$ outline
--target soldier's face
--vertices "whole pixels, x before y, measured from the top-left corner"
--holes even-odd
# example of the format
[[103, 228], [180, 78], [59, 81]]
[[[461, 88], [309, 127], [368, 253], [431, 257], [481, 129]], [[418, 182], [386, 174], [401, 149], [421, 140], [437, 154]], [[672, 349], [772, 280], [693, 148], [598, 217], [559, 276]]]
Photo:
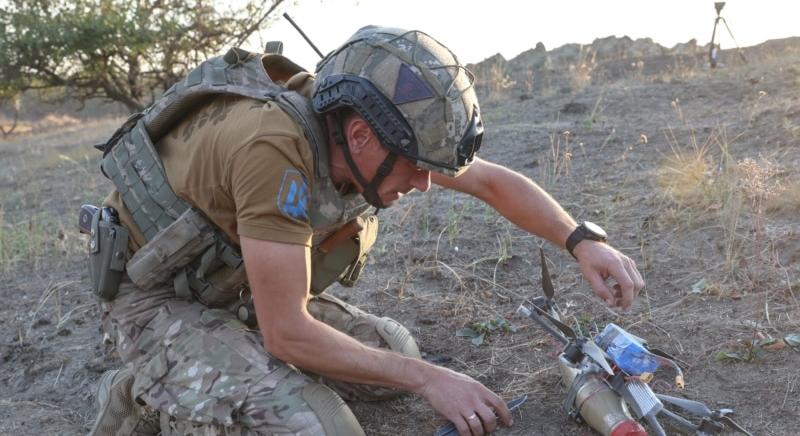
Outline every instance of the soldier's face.
[[[430, 171], [418, 168], [409, 160], [403, 157], [398, 157], [390, 173], [378, 187], [378, 193], [384, 205], [388, 206], [394, 203], [404, 195], [415, 189], [424, 192], [428, 190], [431, 184]], [[378, 168], [388, 154], [388, 151], [377, 143], [377, 147], [372, 147], [366, 152], [361, 154], [361, 162], [356, 161], [365, 178], [368, 182], [372, 180], [376, 173]], [[358, 186], [362, 192], [363, 187]]]

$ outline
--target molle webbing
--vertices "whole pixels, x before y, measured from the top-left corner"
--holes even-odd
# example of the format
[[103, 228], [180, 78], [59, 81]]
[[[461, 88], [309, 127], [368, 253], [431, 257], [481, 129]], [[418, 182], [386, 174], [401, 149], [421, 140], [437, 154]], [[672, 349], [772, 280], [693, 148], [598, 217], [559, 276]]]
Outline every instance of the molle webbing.
[[[321, 129], [316, 122], [307, 102], [304, 98], [271, 81], [261, 62], [261, 56], [234, 48], [224, 56], [210, 59], [191, 71], [186, 78], [170, 87], [162, 98], [142, 112], [131, 117], [102, 148], [104, 155], [102, 170], [114, 183], [135, 223], [149, 241], [191, 209], [190, 205], [175, 194], [170, 185], [156, 148], [158, 141], [197, 108], [219, 95], [237, 95], [261, 101], [275, 100], [283, 94], [280, 106], [292, 106], [291, 116], [302, 126], [316, 155], [322, 136]], [[188, 297], [190, 288], [197, 297], [211, 304], [219, 302], [220, 293], [241, 288], [246, 281], [241, 255], [237, 247], [228, 242], [221, 230], [215, 229], [211, 244], [187, 264], [184, 260], [174, 279], [176, 293]], [[230, 273], [220, 276], [213, 272], [225, 266]], [[156, 256], [164, 255], [157, 250]], [[233, 289], [215, 289], [220, 287]]]
[[114, 183], [136, 224], [148, 240], [152, 239], [159, 230], [165, 228], [181, 215], [190, 206], [178, 197], [169, 185], [164, 169], [154, 145], [189, 113], [215, 96], [223, 94], [231, 94], [265, 101], [273, 98], [286, 90], [271, 81], [265, 72], [259, 56], [234, 47], [225, 56], [209, 59], [190, 72], [186, 78], [176, 83], [155, 103], [146, 109], [140, 118], [133, 123], [126, 123], [105, 146], [105, 155], [102, 165], [103, 171]]
[[188, 114], [210, 98], [222, 94], [232, 94], [263, 101], [272, 99], [286, 89], [274, 83], [267, 75], [261, 62], [261, 56], [233, 47], [225, 56], [212, 58], [204, 62], [189, 73], [187, 77], [170, 87], [160, 99], [146, 110], [143, 118], [152, 141], [156, 143]]
[[[301, 127], [314, 155], [314, 180], [311, 194], [310, 223], [315, 230], [330, 231], [366, 212], [369, 207], [358, 193], [340, 194], [329, 176], [326, 131], [314, 112], [308, 99], [273, 82], [266, 72], [260, 55], [233, 48], [224, 56], [210, 59], [191, 71], [185, 79], [175, 84], [156, 102], [142, 113], [133, 115], [100, 149], [104, 152], [102, 167], [104, 174], [113, 181], [136, 225], [144, 234], [148, 241], [129, 262], [129, 277], [143, 289], [165, 277], [164, 268], [173, 268], [176, 293], [188, 297], [193, 293], [197, 299], [210, 306], [227, 304], [227, 299], [241, 294], [248, 284], [239, 248], [228, 242], [222, 231], [214, 227], [210, 240], [196, 245], [197, 252], [176, 244], [175, 233], [165, 230], [183, 215], [202, 217], [202, 213], [177, 196], [169, 185], [166, 173], [155, 145], [189, 114], [218, 95], [236, 95], [262, 101], [274, 101]], [[145, 266], [160, 262], [171, 262], [161, 269], [152, 270]], [[169, 255], [171, 249], [182, 254], [180, 261]]]
[[168, 226], [190, 207], [175, 194], [168, 182], [158, 155], [146, 133], [142, 120], [139, 120], [134, 128], [122, 137], [103, 159], [102, 167], [104, 172], [112, 180], [137, 226], [149, 241], [155, 236], [158, 231]]

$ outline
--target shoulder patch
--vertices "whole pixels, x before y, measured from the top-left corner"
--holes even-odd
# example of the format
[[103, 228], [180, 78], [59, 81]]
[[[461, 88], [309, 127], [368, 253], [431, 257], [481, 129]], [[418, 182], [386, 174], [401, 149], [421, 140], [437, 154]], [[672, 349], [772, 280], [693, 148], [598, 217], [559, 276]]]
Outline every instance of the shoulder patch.
[[286, 216], [300, 221], [309, 222], [309, 202], [310, 194], [307, 181], [303, 175], [298, 170], [292, 169], [287, 169], [284, 173], [277, 201], [278, 208]]

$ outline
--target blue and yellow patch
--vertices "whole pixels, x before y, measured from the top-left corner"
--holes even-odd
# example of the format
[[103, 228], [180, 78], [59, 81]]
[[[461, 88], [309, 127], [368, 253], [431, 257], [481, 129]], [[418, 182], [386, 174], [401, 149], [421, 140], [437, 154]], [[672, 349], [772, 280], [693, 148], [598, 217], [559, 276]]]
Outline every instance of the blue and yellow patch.
[[288, 217], [307, 222], [309, 221], [309, 210], [310, 193], [306, 179], [298, 170], [293, 169], [289, 169], [285, 171], [279, 192], [277, 204], [280, 211]]

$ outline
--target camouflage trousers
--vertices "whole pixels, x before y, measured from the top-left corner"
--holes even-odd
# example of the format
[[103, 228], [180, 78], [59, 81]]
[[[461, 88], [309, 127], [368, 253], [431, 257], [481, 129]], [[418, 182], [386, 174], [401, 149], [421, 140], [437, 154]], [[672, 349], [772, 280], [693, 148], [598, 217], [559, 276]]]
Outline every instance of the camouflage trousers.
[[[400, 392], [392, 389], [341, 382], [306, 373], [270, 355], [264, 349], [260, 331], [247, 328], [234, 314], [222, 309], [211, 309], [198, 302], [177, 298], [171, 286], [143, 292], [129, 282], [123, 282], [118, 296], [112, 303], [103, 303], [103, 329], [114, 339], [120, 358], [134, 370], [133, 397], [160, 413], [162, 434], [277, 434], [322, 435], [325, 421], [306, 399], [309, 391], [329, 390], [322, 408], [331, 408], [334, 401], [353, 415], [339, 397], [349, 400], [377, 400], [396, 397]], [[323, 294], [309, 299], [308, 310], [312, 316], [372, 347], [388, 348], [386, 341], [375, 329], [381, 319], [330, 296]]]

